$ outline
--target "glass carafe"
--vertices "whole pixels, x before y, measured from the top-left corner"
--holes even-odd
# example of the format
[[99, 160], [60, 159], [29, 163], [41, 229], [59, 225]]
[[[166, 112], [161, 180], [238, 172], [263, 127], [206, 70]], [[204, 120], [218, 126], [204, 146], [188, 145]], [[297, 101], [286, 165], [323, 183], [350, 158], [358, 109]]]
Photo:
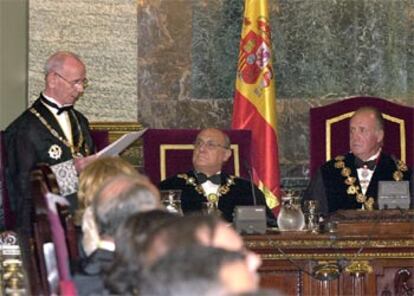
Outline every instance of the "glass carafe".
[[305, 226], [305, 222], [304, 215], [301, 208], [301, 198], [297, 196], [293, 196], [291, 192], [288, 192], [286, 196], [282, 196], [282, 206], [277, 219], [278, 225], [279, 230], [284, 231], [299, 231], [303, 230]]

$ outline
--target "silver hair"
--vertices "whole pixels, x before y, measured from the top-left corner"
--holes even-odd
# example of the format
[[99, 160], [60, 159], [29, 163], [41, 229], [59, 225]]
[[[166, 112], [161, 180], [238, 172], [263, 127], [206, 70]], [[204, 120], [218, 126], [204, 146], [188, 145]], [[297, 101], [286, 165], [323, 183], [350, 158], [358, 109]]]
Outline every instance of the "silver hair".
[[83, 62], [80, 57], [76, 54], [72, 52], [68, 51], [58, 51], [50, 56], [47, 60], [44, 67], [44, 71], [45, 75], [47, 75], [52, 72], [55, 72], [61, 69], [65, 61], [68, 57], [70, 57], [74, 58], [83, 64]]

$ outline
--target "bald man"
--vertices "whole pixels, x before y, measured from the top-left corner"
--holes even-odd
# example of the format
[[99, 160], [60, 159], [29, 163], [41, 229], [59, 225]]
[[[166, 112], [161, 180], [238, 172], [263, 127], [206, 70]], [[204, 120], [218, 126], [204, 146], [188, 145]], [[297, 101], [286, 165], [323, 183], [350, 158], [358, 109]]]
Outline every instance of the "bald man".
[[77, 188], [77, 173], [93, 160], [94, 146], [89, 130], [88, 120], [79, 112], [72, 108], [87, 86], [86, 69], [85, 65], [75, 53], [61, 51], [55, 53], [49, 57], [45, 65], [45, 88], [33, 105], [22, 114], [6, 129], [5, 138], [8, 159], [7, 176], [10, 201], [13, 210], [17, 216], [17, 226], [29, 231], [30, 223], [31, 201], [29, 184], [30, 172], [37, 163], [48, 163], [56, 174], [61, 194], [67, 197], [73, 211], [77, 206], [76, 192]]
[[[367, 106], [359, 109], [355, 112], [350, 121], [349, 131], [350, 135], [350, 153], [338, 156], [324, 164], [318, 171], [316, 176], [311, 182], [305, 194], [304, 200], [314, 199], [320, 201], [321, 211], [324, 215], [340, 209], [364, 209], [371, 210], [377, 208], [378, 181], [395, 181], [410, 180], [411, 176], [411, 170], [401, 161], [387, 155], [382, 149], [384, 134], [384, 125], [382, 115], [377, 109]], [[413, 195], [413, 185], [411, 181], [411, 195]]]
[[[181, 206], [184, 214], [194, 211], [201, 211], [204, 204], [208, 203], [217, 207], [220, 211], [224, 219], [229, 222], [233, 222], [233, 214], [235, 206], [242, 205], [253, 205], [252, 184], [247, 180], [235, 177], [222, 172], [223, 164], [231, 157], [230, 142], [228, 136], [219, 129], [211, 128], [205, 128], [198, 134], [194, 143], [194, 149], [192, 158], [193, 170], [168, 178], [160, 183], [159, 187], [161, 190], [176, 189], [182, 190], [181, 199]], [[259, 205], [266, 205], [263, 193], [253, 184], [257, 203]], [[270, 209], [266, 206], [269, 225], [273, 223], [274, 217]]]

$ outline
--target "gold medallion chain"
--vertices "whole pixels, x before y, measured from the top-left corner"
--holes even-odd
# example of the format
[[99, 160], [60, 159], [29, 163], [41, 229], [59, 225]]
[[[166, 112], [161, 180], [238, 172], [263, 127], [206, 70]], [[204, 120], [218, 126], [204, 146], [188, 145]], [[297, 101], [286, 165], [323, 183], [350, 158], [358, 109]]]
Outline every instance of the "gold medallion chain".
[[[73, 113], [72, 113], [73, 117], [75, 120], [79, 136], [79, 139], [77, 145], [72, 144], [58, 133], [47, 121], [39, 112], [32, 107], [32, 108], [29, 109], [31, 113], [33, 113], [40, 121], [49, 131], [52, 135], [60, 141], [71, 150], [72, 156], [75, 158], [81, 156], [81, 148], [84, 141], [84, 137], [82, 131], [80, 127], [80, 124], [75, 114]], [[70, 111], [68, 112], [73, 112], [74, 111]], [[88, 154], [88, 151], [85, 152]]]

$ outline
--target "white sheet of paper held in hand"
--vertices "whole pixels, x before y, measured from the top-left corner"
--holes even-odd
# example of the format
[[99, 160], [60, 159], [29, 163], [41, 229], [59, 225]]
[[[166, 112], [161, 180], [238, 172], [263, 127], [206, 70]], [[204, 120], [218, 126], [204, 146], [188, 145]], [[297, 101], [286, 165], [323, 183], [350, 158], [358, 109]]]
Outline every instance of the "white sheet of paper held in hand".
[[124, 150], [143, 135], [147, 129], [146, 127], [145, 129], [135, 132], [131, 132], [120, 137], [119, 139], [107, 146], [96, 154], [100, 157], [111, 156], [116, 156]]

